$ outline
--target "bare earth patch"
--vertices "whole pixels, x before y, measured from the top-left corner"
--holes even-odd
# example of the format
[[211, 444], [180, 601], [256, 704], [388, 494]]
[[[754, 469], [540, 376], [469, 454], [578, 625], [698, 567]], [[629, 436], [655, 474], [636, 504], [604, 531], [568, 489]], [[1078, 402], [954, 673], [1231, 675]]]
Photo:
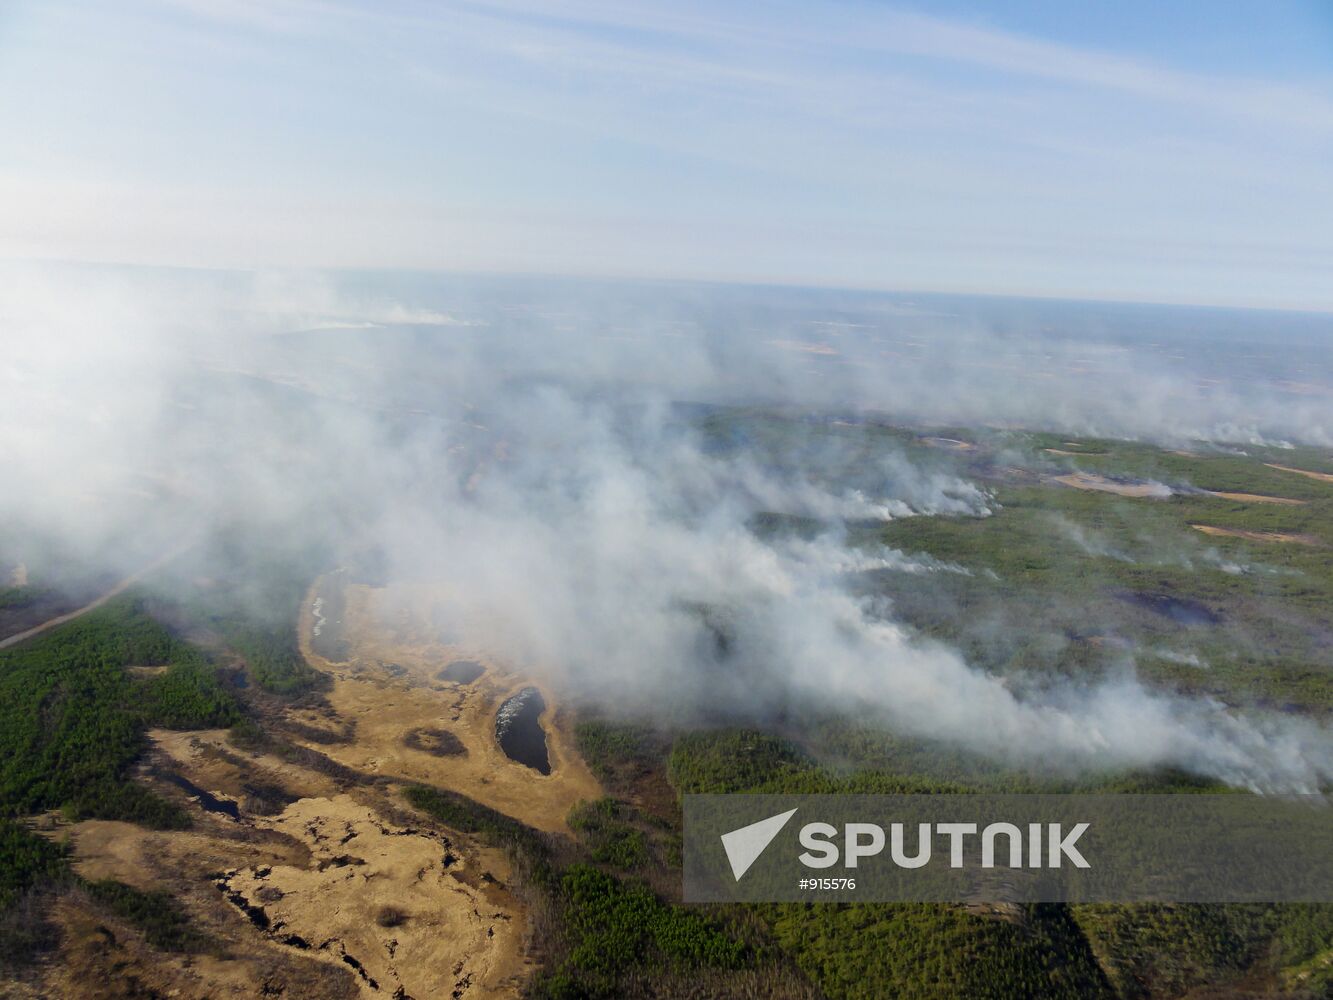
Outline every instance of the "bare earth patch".
[[134, 677], [141, 678], [149, 678], [164, 674], [169, 669], [169, 665], [133, 665], [125, 668], [127, 673]]
[[1123, 482], [1087, 472], [1075, 472], [1069, 474], [1053, 477], [1053, 481], [1076, 489], [1105, 492], [1127, 497], [1161, 499], [1171, 496], [1171, 489], [1160, 483], [1152, 482]]
[[62, 932], [59, 959], [48, 967], [40, 992], [33, 996], [83, 998], [90, 1000], [171, 997], [195, 1000], [275, 996], [290, 1000], [354, 1000], [361, 995], [347, 971], [335, 969], [292, 950], [272, 948], [246, 939], [248, 925], [234, 918], [230, 928], [215, 928], [228, 950], [224, 954], [169, 955], [151, 947], [135, 929], [99, 910], [77, 893], [60, 899], [53, 908], [52, 917]]
[[1267, 467], [1282, 471], [1300, 475], [1315, 480], [1328, 483], [1333, 483], [1333, 474], [1324, 473], [1313, 471], [1294, 468], [1272, 463], [1264, 463]]
[[52, 915], [63, 932], [58, 959], [48, 965], [44, 983], [48, 996], [109, 997], [172, 996], [193, 998], [279, 996], [315, 1000], [357, 997], [360, 992], [348, 971], [324, 965], [296, 951], [267, 944], [209, 885], [208, 878], [219, 869], [239, 864], [309, 864], [310, 853], [301, 843], [202, 817], [190, 831], [151, 831], [131, 824], [89, 820], [57, 832], [70, 834], [76, 871], [87, 879], [115, 879], [145, 891], [165, 889], [189, 912], [193, 926], [217, 944], [212, 954], [166, 954], [150, 946], [136, 929], [110, 917], [78, 893], [62, 898]]
[[965, 451], [974, 450], [976, 446], [972, 443], [956, 439], [941, 437], [925, 437], [920, 439], [922, 443], [928, 446], [950, 450]]
[[1319, 540], [1313, 536], [1296, 533], [1233, 529], [1201, 524], [1191, 524], [1190, 527], [1209, 535], [1241, 538], [1254, 541], [1265, 542], [1292, 543], [1313, 546], [1321, 545]]
[[1209, 491], [1210, 495], [1222, 498], [1243, 502], [1265, 503], [1278, 505], [1295, 506], [1305, 505], [1307, 501], [1299, 499], [1254, 494], [1238, 492]]
[[262, 913], [263, 930], [270, 939], [353, 971], [364, 995], [430, 997], [508, 995], [518, 986], [525, 924], [506, 885], [511, 873], [501, 851], [464, 852], [438, 833], [390, 824], [348, 794], [328, 799], [303, 799], [272, 820], [272, 827], [309, 846], [312, 864], [250, 866], [223, 872], [214, 884], [234, 904], [248, 913]]
[[[291, 794], [306, 792], [273, 816], [242, 812], [238, 819], [196, 811], [194, 828], [186, 831], [151, 831], [126, 823], [87, 821], [69, 828], [77, 872], [89, 879], [113, 878], [144, 890], [167, 889], [187, 908], [196, 927], [220, 944], [213, 954], [165, 954], [148, 948], [131, 928], [97, 932], [102, 915], [76, 896], [61, 904], [59, 919], [66, 932], [59, 963], [51, 965], [53, 995], [225, 997], [267, 995], [315, 998], [409, 996], [417, 998], [513, 996], [532, 972], [525, 953], [528, 924], [525, 908], [506, 886], [512, 876], [505, 854], [430, 823], [409, 821], [393, 789], [361, 786], [341, 791], [336, 780], [270, 755], [240, 752], [228, 744], [225, 730], [194, 734], [156, 731], [148, 767], [171, 769], [216, 795], [238, 795], [257, 781], [280, 784]], [[74, 990], [75, 978], [92, 967], [104, 968], [105, 993]]]

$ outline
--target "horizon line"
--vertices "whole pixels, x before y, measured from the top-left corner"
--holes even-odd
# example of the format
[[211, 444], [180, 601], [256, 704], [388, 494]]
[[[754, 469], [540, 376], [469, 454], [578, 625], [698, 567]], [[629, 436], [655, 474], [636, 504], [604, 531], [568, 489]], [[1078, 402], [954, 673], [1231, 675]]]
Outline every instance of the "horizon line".
[[802, 279], [650, 275], [582, 270], [505, 270], [483, 267], [356, 265], [229, 265], [175, 264], [138, 260], [114, 260], [95, 258], [3, 255], [0, 264], [53, 265], [227, 274], [287, 273], [292, 274], [395, 274], [615, 283], [651, 285], [683, 285], [901, 296], [934, 296], [1089, 305], [1132, 306], [1283, 314], [1333, 319], [1333, 302], [1325, 306], [1285, 305], [1145, 298], [1102, 292], [1068, 293], [1004, 290], [972, 290], [953, 287], [895, 287], [887, 285], [846, 285]]

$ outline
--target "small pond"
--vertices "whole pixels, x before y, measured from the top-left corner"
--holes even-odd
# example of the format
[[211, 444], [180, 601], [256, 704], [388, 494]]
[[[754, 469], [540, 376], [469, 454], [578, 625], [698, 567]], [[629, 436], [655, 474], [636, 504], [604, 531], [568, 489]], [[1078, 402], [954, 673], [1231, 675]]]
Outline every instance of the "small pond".
[[544, 774], [551, 772], [545, 734], [538, 721], [546, 706], [540, 692], [534, 687], [526, 687], [502, 703], [496, 717], [496, 736], [501, 748], [507, 756]]

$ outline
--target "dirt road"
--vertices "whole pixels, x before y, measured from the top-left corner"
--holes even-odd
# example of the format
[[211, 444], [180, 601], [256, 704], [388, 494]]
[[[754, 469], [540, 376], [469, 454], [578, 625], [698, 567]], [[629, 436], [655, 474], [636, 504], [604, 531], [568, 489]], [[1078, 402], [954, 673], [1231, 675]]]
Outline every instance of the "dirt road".
[[0, 640], [0, 650], [17, 645], [46, 631], [73, 620], [103, 605], [126, 590], [148, 574], [160, 568], [176, 558], [191, 546], [187, 544], [178, 547], [127, 577], [120, 581], [107, 591], [89, 603], [77, 609], [52, 618], [38, 625]]

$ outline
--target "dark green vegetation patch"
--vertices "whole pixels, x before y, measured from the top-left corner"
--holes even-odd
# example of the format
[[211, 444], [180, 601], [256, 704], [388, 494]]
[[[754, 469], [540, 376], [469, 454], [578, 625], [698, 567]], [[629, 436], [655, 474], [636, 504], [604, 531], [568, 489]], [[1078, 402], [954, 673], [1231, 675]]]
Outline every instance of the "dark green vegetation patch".
[[[63, 806], [72, 816], [130, 820], [158, 827], [180, 827], [188, 821], [179, 809], [128, 779], [128, 770], [145, 745], [144, 729], [153, 726], [188, 729], [231, 725], [239, 716], [235, 700], [219, 683], [205, 654], [176, 638], [145, 612], [143, 599], [129, 593], [22, 646], [0, 653], [0, 810], [11, 817]], [[166, 667], [146, 678], [132, 675], [126, 668], [132, 666]]]
[[35, 885], [69, 878], [68, 861], [64, 847], [29, 831], [22, 825], [11, 820], [0, 819], [0, 911], [13, 905], [23, 893]]
[[663, 966], [676, 971], [737, 968], [746, 961], [746, 947], [695, 911], [661, 902], [643, 883], [622, 881], [596, 868], [575, 863], [561, 875], [558, 903], [561, 909], [561, 925], [568, 949], [551, 977], [543, 985], [548, 996], [559, 998], [624, 996], [619, 987], [620, 977], [635, 968]]
[[212, 940], [195, 929], [182, 907], [170, 894], [162, 891], [143, 891], [114, 880], [100, 880], [83, 884], [93, 900], [143, 933], [150, 944], [163, 951], [196, 953], [208, 950], [214, 946]]
[[[1247, 983], [1264, 995], [1321, 998], [1333, 987], [1333, 905], [977, 906], [922, 904], [809, 904], [765, 904], [752, 908], [777, 946], [832, 1000], [868, 1000], [872, 998], [1015, 997], [1181, 997], [1202, 989], [1239, 989]], [[670, 778], [680, 792], [853, 793], [1012, 791], [1186, 792], [1217, 789], [1216, 785], [1174, 772], [1118, 775], [1060, 784], [986, 766], [983, 762], [834, 721], [811, 730], [813, 750], [767, 732], [728, 729], [679, 735], [670, 757]], [[839, 761], [835, 769], [818, 762], [815, 754]]]

